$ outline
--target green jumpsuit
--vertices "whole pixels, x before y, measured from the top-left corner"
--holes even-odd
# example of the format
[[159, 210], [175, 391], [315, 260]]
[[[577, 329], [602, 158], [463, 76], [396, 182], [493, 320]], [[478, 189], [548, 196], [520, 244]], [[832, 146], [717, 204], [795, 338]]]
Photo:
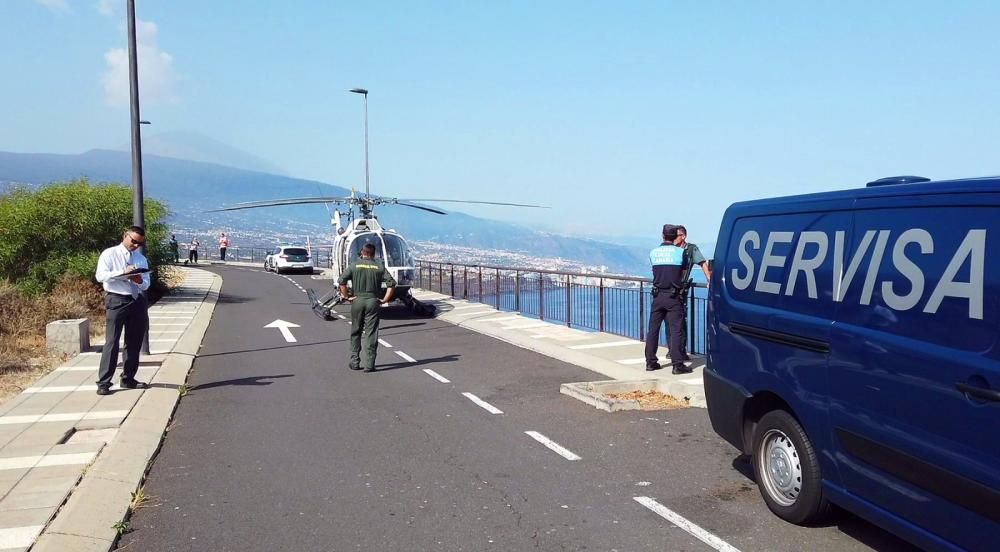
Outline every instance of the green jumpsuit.
[[396, 287], [396, 282], [386, 268], [381, 260], [361, 258], [351, 263], [348, 269], [339, 277], [338, 284], [343, 285], [352, 280], [353, 293], [355, 297], [351, 304], [351, 354], [349, 362], [351, 370], [358, 370], [361, 366], [360, 354], [362, 334], [364, 334], [368, 362], [366, 368], [369, 372], [374, 370], [378, 344], [378, 336], [380, 305], [379, 300], [382, 296], [382, 283], [388, 288]]

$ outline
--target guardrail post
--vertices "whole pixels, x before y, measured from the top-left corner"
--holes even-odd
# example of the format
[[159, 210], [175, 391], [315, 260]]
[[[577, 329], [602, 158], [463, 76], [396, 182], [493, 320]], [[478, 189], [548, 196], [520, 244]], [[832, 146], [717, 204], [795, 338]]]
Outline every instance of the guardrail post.
[[468, 265], [463, 265], [463, 299], [468, 299]]
[[539, 319], [544, 321], [544, 291], [545, 279], [543, 273], [538, 273], [538, 278], [539, 286], [538, 284], [539, 294]]
[[451, 294], [450, 292], [451, 297], [455, 297], [455, 275], [454, 266], [452, 263], [450, 266], [450, 278]]
[[646, 337], [644, 334], [642, 324], [644, 316], [644, 302], [643, 293], [644, 289], [643, 282], [640, 282], [639, 291], [639, 307], [638, 311], [639, 315], [639, 321], [638, 325], [639, 339], [641, 341], [645, 341]]
[[520, 312], [520, 272], [515, 270], [515, 283], [514, 287], [515, 291], [515, 306], [514, 310], [517, 312]]
[[494, 283], [495, 306], [497, 310], [500, 310], [500, 297], [499, 288], [500, 274], [500, 270], [498, 267], [496, 270], [495, 282]]
[[568, 273], [566, 276], [566, 321], [567, 327], [571, 327], [571, 290], [572, 284], [571, 277]]
[[689, 315], [687, 318], [687, 324], [684, 330], [687, 334], [688, 340], [688, 345], [687, 350], [692, 353], [694, 353], [695, 336], [693, 329], [695, 325], [696, 308], [695, 307], [695, 288], [693, 285], [689, 291], [688, 302], [689, 300]]
[[604, 280], [602, 277], [599, 281], [599, 331], [604, 333], [605, 327], [605, 291]]

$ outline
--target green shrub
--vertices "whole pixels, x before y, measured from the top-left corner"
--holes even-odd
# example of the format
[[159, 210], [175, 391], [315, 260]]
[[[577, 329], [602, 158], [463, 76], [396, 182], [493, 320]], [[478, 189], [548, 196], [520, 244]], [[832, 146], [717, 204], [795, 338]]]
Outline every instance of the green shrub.
[[[132, 195], [129, 186], [117, 184], [92, 185], [85, 179], [50, 184], [34, 190], [16, 189], [0, 197], [0, 278], [12, 281], [20, 291], [30, 296], [48, 292], [65, 273], [93, 280], [97, 258], [102, 250], [121, 241], [123, 231], [132, 222]], [[153, 271], [154, 283], [159, 279], [158, 268], [168, 259], [167, 228], [161, 221], [167, 214], [166, 207], [158, 201], [146, 199], [144, 203], [146, 240], [146, 253]]]

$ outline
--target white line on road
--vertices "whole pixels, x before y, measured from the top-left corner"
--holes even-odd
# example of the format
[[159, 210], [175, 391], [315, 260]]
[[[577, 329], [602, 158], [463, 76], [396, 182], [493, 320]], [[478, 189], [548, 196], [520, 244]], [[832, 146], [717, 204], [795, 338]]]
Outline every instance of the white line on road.
[[645, 358], [636, 358], [632, 359], [618, 360], [617, 363], [624, 365], [632, 365], [641, 364], [645, 363]]
[[634, 497], [634, 500], [641, 504], [683, 530], [694, 536], [714, 549], [720, 552], [739, 552], [739, 550], [690, 521], [648, 497]]
[[633, 345], [639, 345], [640, 341], [630, 340], [625, 341], [620, 341], [590, 344], [570, 346], [567, 348], [576, 350], [606, 348]]
[[346, 319], [346, 316], [343, 315], [338, 313], [337, 316], [341, 319]]
[[475, 395], [466, 391], [461, 394], [479, 406], [483, 408], [492, 414], [503, 414], [503, 412], [492, 405], [484, 401]]
[[0, 549], [24, 549], [31, 546], [44, 528], [43, 524], [34, 526], [27, 526], [7, 528], [0, 529]]
[[378, 339], [378, 343], [385, 347], [390, 348], [392, 348], [392, 345], [382, 339]]
[[395, 353], [402, 358], [407, 361], [412, 363], [416, 363], [417, 361], [416, 360], [405, 353], [397, 350]]
[[424, 369], [423, 371], [429, 375], [442, 383], [450, 383], [450, 381], [434, 371], [430, 369]]
[[526, 434], [556, 453], [570, 461], [580, 460], [582, 458], [538, 432], [534, 431], [525, 431]]
[[477, 309], [481, 309], [485, 308], [486, 309], [495, 310], [494, 308], [487, 305], [481, 304], [473, 304], [471, 305], [464, 305], [455, 307], [451, 310], [458, 310]]

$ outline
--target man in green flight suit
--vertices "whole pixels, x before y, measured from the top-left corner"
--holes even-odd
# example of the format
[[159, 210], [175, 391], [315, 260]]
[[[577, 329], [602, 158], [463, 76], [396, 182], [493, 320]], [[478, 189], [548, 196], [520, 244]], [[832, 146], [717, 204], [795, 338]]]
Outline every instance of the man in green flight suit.
[[[341, 296], [351, 303], [351, 354], [349, 364], [351, 370], [361, 370], [360, 354], [362, 334], [364, 333], [368, 362], [364, 372], [374, 372], [378, 343], [378, 334], [380, 310], [381, 305], [389, 302], [392, 298], [396, 282], [380, 260], [375, 258], [375, 245], [368, 243], [362, 247], [360, 259], [352, 262], [348, 268], [340, 277], [338, 281]], [[384, 282], [387, 288], [384, 295], [381, 299], [376, 298]], [[349, 296], [347, 285], [348, 279], [352, 282], [354, 296]]]
[[[711, 281], [711, 269], [697, 245], [686, 241], [687, 233], [685, 226], [677, 226], [678, 237], [680, 241], [679, 247], [682, 247], [687, 261], [688, 271], [682, 278], [687, 283], [694, 266], [699, 266], [704, 274], [707, 283]], [[690, 359], [687, 352], [688, 333], [687, 335], [688, 323], [688, 307], [687, 303], [690, 290], [686, 290], [681, 296], [683, 305], [684, 321], [682, 327], [682, 349], [681, 356], [685, 361]]]

